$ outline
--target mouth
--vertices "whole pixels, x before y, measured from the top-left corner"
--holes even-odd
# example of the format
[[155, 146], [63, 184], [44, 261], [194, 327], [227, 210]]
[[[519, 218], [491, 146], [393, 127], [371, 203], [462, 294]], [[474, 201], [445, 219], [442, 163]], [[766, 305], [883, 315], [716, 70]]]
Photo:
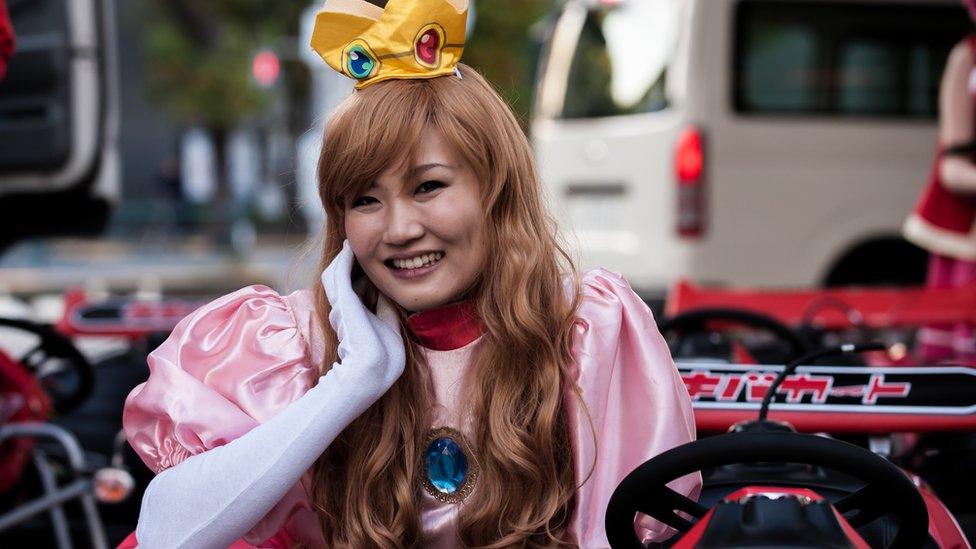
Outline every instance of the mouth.
[[384, 263], [387, 267], [391, 269], [395, 275], [408, 277], [419, 276], [431, 271], [442, 260], [445, 255], [443, 252], [432, 252], [428, 253], [420, 254], [412, 257], [387, 259]]

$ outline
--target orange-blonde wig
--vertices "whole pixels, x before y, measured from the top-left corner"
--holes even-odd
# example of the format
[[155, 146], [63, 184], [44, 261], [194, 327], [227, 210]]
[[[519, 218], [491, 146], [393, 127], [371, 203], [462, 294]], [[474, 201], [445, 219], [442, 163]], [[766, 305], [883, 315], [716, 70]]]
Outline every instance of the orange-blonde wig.
[[[457, 530], [461, 543], [470, 547], [546, 547], [572, 545], [565, 537], [577, 486], [565, 399], [578, 397], [570, 348], [579, 292], [566, 290], [564, 281], [577, 281], [572, 262], [557, 240], [555, 227], [547, 214], [528, 141], [507, 104], [479, 73], [461, 64], [462, 78], [451, 76], [422, 80], [391, 80], [360, 90], [342, 104], [327, 126], [319, 167], [319, 191], [327, 214], [321, 268], [336, 256], [345, 237], [344, 218], [346, 205], [388, 169], [413, 159], [425, 128], [435, 128], [480, 180], [488, 258], [471, 293], [486, 329], [473, 364], [467, 396], [473, 428], [471, 439], [481, 472], [474, 490], [461, 505]], [[407, 369], [387, 394], [344, 430], [314, 466], [314, 494], [323, 532], [331, 547], [409, 547], [423, 544], [420, 515], [422, 443], [429, 425], [432, 390], [421, 350], [407, 337]], [[317, 288], [317, 313], [327, 338], [323, 373], [336, 359], [336, 335], [328, 323], [329, 304], [322, 290]]]

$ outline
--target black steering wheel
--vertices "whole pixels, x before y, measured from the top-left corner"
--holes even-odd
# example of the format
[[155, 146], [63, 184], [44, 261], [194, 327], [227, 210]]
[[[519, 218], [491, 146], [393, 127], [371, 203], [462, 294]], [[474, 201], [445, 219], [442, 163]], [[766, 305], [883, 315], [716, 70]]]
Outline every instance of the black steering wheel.
[[668, 488], [667, 483], [700, 470], [739, 463], [768, 462], [802, 463], [825, 467], [851, 476], [863, 482], [863, 487], [832, 504], [855, 529], [883, 516], [891, 515], [897, 520], [898, 528], [889, 548], [896, 549], [921, 547], [927, 535], [928, 516], [923, 499], [914, 484], [904, 472], [886, 460], [858, 446], [820, 436], [778, 432], [746, 432], [729, 434], [706, 438], [674, 448], [647, 461], [624, 478], [612, 495], [607, 510], [605, 525], [611, 547], [643, 549], [634, 531], [634, 516], [639, 511], [685, 534], [695, 524], [675, 512], [680, 511], [700, 520], [708, 510], [696, 502]]
[[787, 345], [789, 349], [785, 361], [792, 360], [811, 351], [811, 346], [807, 340], [797, 332], [773, 317], [752, 311], [742, 309], [722, 308], [702, 308], [680, 313], [659, 322], [658, 327], [662, 334], [673, 332], [683, 333], [707, 331], [706, 323], [714, 321], [722, 321], [761, 330], [768, 332]]
[[63, 415], [81, 405], [94, 391], [95, 377], [93, 365], [70, 340], [50, 326], [20, 319], [0, 318], [0, 328], [12, 328], [32, 334], [38, 338], [37, 344], [18, 359], [30, 371], [50, 398], [52, 406], [58, 414]]

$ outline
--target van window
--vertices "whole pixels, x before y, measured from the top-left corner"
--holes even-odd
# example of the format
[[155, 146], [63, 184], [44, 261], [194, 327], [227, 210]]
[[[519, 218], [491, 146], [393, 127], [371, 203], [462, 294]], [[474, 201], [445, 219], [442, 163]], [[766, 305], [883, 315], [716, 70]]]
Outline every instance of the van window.
[[9, 2], [17, 36], [17, 47], [10, 61], [7, 76], [0, 84], [0, 174], [6, 175], [26, 172], [62, 169], [69, 160], [72, 145], [71, 124], [72, 113], [71, 92], [72, 51], [68, 3], [60, 1]]
[[902, 3], [779, 2], [768, 0], [744, 0], [737, 5], [735, 39], [734, 105], [737, 112], [752, 114], [818, 115], [929, 119], [937, 116], [938, 88], [945, 61], [951, 48], [971, 27], [968, 17], [959, 5], [913, 5]]
[[549, 98], [549, 104], [540, 105], [543, 115], [556, 118], [577, 118], [600, 117], [662, 110], [668, 106], [665, 90], [666, 67], [673, 54], [677, 39], [678, 17], [678, 3], [672, 0], [649, 1], [643, 0], [614, 0], [597, 2], [567, 2], [548, 44], [540, 88], [543, 103]]

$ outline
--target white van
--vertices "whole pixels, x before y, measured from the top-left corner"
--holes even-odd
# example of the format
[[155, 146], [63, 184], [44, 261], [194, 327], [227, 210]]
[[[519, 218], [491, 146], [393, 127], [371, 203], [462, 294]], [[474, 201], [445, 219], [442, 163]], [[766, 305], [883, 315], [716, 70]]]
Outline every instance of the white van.
[[575, 234], [585, 264], [621, 271], [644, 296], [653, 299], [680, 276], [704, 283], [776, 286], [872, 283], [919, 283], [924, 278], [925, 254], [900, 238], [900, 227], [926, 181], [936, 144], [938, 84], [949, 49], [973, 26], [957, 0], [566, 0], [550, 23], [543, 46], [531, 132], [543, 182], [550, 187], [558, 219]]
[[0, 80], [0, 253], [21, 239], [38, 236], [96, 234], [104, 228], [120, 193], [120, 162], [118, 149], [119, 105], [116, 62], [114, 0], [8, 0], [7, 4], [16, 37], [16, 48], [9, 63], [6, 77]]

